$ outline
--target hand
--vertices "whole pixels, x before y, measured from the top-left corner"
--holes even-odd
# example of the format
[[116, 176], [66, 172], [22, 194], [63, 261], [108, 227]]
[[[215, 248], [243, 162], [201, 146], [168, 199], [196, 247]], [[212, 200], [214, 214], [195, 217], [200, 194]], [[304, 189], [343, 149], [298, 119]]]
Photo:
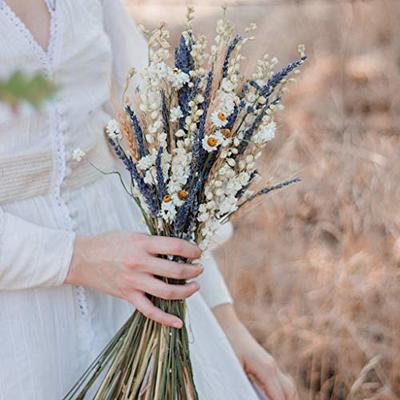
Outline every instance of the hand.
[[146, 295], [150, 294], [160, 298], [171, 300], [176, 299], [184, 299], [192, 295], [199, 290], [199, 284], [195, 282], [186, 283], [181, 285], [167, 284], [155, 276], [185, 280], [194, 278], [202, 273], [204, 266], [197, 264], [183, 264], [159, 258], [158, 255], [174, 255], [193, 260], [201, 257], [201, 250], [195, 245], [181, 239], [155, 236], [129, 232], [116, 231], [102, 235], [90, 237], [78, 236], [75, 241], [75, 248], [69, 272], [65, 282], [69, 284], [86, 286], [129, 301], [145, 316], [162, 324], [178, 328], [183, 327], [183, 322], [177, 317], [162, 311], [154, 305]]
[[270, 400], [298, 400], [299, 398], [293, 382], [291, 378], [280, 371], [273, 357], [260, 345], [256, 341], [247, 329], [241, 322], [237, 316], [231, 304], [225, 304], [214, 307], [213, 311], [228, 338], [245, 371], [251, 380], [255, 381]]

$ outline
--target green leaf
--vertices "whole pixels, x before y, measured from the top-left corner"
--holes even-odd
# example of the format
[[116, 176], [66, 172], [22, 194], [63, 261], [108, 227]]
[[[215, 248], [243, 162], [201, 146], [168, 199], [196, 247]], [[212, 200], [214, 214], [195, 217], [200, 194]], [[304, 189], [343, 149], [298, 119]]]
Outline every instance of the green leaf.
[[41, 73], [38, 73], [32, 76], [28, 76], [20, 71], [16, 71], [6, 80], [0, 80], [0, 103], [4, 103], [16, 109], [21, 103], [28, 103], [36, 109], [40, 108], [44, 102], [52, 98], [57, 90], [56, 86]]

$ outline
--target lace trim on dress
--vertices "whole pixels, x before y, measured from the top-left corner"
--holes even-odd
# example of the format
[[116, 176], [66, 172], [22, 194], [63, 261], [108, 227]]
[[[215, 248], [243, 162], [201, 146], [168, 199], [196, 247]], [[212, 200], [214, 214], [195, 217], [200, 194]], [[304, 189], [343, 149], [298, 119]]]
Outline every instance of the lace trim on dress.
[[[66, 165], [66, 152], [64, 140], [64, 132], [62, 128], [61, 114], [57, 108], [56, 113], [56, 119], [55, 123], [56, 127], [54, 136], [56, 153], [56, 169], [57, 173], [53, 187], [53, 194], [58, 206], [62, 213], [64, 222], [65, 229], [73, 232], [73, 221], [70, 214], [70, 211], [62, 196], [61, 187], [66, 177], [67, 166]], [[48, 57], [50, 65], [54, 63], [54, 59], [56, 52], [56, 40], [58, 29], [58, 19], [54, 0], [50, 4], [50, 0], [45, 0], [52, 18], [52, 22], [50, 28], [50, 37], [48, 51]], [[82, 316], [88, 317], [88, 306], [85, 288], [78, 286], [74, 286], [74, 290], [78, 305]]]
[[[50, 74], [51, 52], [52, 47], [53, 47], [52, 43], [54, 36], [55, 25], [56, 23], [55, 18], [55, 14], [53, 8], [48, 6], [49, 11], [50, 15], [50, 25], [49, 40], [47, 52], [42, 47], [33, 36], [31, 32], [23, 22], [8, 4], [5, 0], [0, 0], [0, 10], [2, 10], [8, 19], [14, 24], [16, 28], [25, 39], [30, 47], [36, 52], [40, 60], [43, 65], [45, 70], [44, 72], [48, 75]], [[47, 6], [49, 4], [45, 1]]]

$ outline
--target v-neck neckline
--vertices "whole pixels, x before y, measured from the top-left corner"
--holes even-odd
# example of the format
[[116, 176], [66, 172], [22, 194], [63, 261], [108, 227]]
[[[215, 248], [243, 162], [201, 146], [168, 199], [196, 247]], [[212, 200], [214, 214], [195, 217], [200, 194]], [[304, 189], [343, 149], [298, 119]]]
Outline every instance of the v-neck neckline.
[[25, 39], [28, 43], [28, 45], [34, 49], [38, 54], [40, 58], [44, 61], [47, 66], [52, 63], [54, 43], [56, 34], [56, 7], [49, 4], [49, 0], [43, 0], [48, 10], [49, 14], [49, 28], [48, 26], [49, 34], [47, 48], [44, 48], [37, 40], [34, 36], [32, 32], [24, 22], [15, 12], [8, 4], [6, 0], [0, 0], [0, 10], [4, 10], [5, 13], [8, 17]]

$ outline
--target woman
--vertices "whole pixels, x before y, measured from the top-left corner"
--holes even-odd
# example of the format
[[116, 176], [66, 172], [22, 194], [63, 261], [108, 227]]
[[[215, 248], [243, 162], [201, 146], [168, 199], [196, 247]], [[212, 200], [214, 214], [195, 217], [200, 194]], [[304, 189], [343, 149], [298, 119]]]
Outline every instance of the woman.
[[[125, 195], [116, 179], [100, 175], [88, 164], [75, 162], [72, 155], [74, 149], [81, 147], [95, 164], [107, 170], [116, 168], [101, 133], [110, 115], [110, 78], [119, 90], [129, 67], [142, 68], [146, 61], [146, 43], [118, 0], [29, 0], [0, 0], [0, 76], [7, 76], [18, 67], [30, 72], [41, 71], [56, 82], [60, 89], [56, 100], [41, 112], [11, 116], [3, 106], [0, 111], [0, 400], [60, 400], [100, 350], [132, 312], [135, 307], [148, 317], [167, 325], [182, 327], [182, 321], [157, 309], [146, 297], [145, 292], [168, 299], [188, 299], [188, 318], [192, 337], [191, 350], [195, 380], [201, 399], [251, 400], [258, 398], [244, 371], [257, 378], [266, 395], [273, 400], [295, 399], [296, 395], [290, 380], [279, 371], [270, 355], [258, 345], [236, 316], [230, 295], [212, 258], [201, 265], [183, 265], [155, 258], [158, 253], [198, 258], [202, 255], [197, 247], [181, 240], [146, 236], [137, 210]], [[187, 278], [191, 282], [180, 286], [166, 285], [153, 275]]]

